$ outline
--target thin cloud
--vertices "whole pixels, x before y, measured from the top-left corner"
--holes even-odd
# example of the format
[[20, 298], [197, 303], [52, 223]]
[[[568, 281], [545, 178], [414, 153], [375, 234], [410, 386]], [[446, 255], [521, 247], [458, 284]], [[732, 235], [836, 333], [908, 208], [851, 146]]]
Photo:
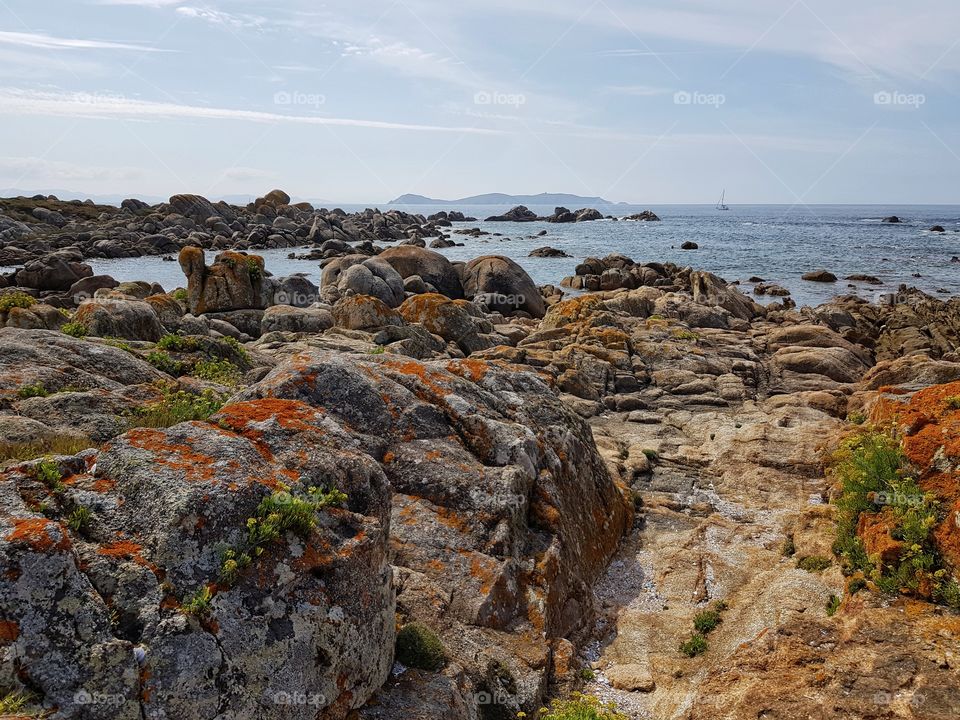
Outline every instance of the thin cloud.
[[346, 118], [296, 115], [237, 109], [203, 107], [170, 103], [161, 103], [114, 96], [103, 96], [84, 93], [57, 93], [5, 88], [0, 90], [0, 114], [81, 117], [104, 119], [145, 119], [156, 118], [169, 119], [232, 120], [262, 123], [281, 123], [354, 127], [371, 129], [492, 135], [503, 134], [499, 131], [473, 127], [455, 127]]
[[124, 50], [142, 52], [168, 52], [164, 50], [141, 45], [95, 40], [90, 40], [56, 37], [44, 34], [0, 31], [0, 44], [47, 50], [71, 50], [82, 49], [105, 50]]

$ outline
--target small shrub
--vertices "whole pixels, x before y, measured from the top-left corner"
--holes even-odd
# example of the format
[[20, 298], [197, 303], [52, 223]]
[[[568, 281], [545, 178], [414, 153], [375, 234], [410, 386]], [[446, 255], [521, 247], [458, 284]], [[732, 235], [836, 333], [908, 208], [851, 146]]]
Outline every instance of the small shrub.
[[960, 409], [960, 396], [951, 396], [944, 400], [946, 407], [952, 410], [956, 410]]
[[861, 411], [855, 411], [848, 414], [847, 421], [853, 424], [857, 425], [861, 425], [865, 423], [867, 419], [866, 415]]
[[22, 291], [15, 291], [0, 295], [0, 312], [7, 312], [14, 308], [29, 308], [38, 301], [32, 296]]
[[206, 420], [222, 408], [226, 401], [227, 395], [218, 393], [211, 389], [206, 389], [199, 395], [184, 391], [176, 391], [168, 387], [163, 390], [162, 400], [132, 411], [127, 417], [129, 427], [166, 428], [184, 422]]
[[197, 362], [193, 369], [191, 374], [199, 379], [217, 383], [223, 385], [237, 385], [241, 376], [241, 371], [237, 366], [228, 360], [202, 360]]
[[20, 387], [17, 392], [17, 397], [21, 399], [27, 399], [37, 397], [48, 397], [51, 393], [40, 383], [36, 383], [31, 385], [25, 385]]
[[147, 362], [160, 371], [172, 376], [177, 377], [183, 373], [184, 369], [183, 363], [173, 359], [165, 350], [153, 350], [146, 357]]
[[715, 629], [721, 623], [721, 617], [719, 611], [710, 609], [700, 612], [694, 618], [693, 624], [695, 629], [700, 633], [706, 635]]
[[553, 700], [549, 709], [543, 708], [538, 720], [629, 720], [627, 715], [620, 713], [615, 703], [610, 702], [606, 703], [594, 696], [574, 692], [568, 700]]
[[841, 604], [841, 598], [836, 595], [832, 594], [830, 597], [826, 606], [826, 611], [828, 616], [834, 616]]
[[68, 518], [67, 523], [68, 527], [75, 532], [79, 532], [88, 526], [92, 518], [92, 514], [90, 510], [83, 506], [76, 507]]
[[590, 682], [596, 679], [596, 674], [593, 669], [589, 668], [582, 668], [579, 673], [580, 679], [586, 682]]
[[89, 331], [81, 322], [72, 321], [62, 325], [60, 329], [62, 333], [78, 339], [86, 337]]
[[240, 574], [255, 558], [260, 556], [267, 545], [290, 531], [305, 539], [316, 525], [316, 513], [323, 508], [341, 505], [348, 499], [346, 494], [336, 489], [326, 490], [310, 486], [304, 496], [295, 496], [285, 490], [272, 493], [258, 505], [256, 516], [247, 519], [247, 536], [241, 548], [237, 549], [230, 548], [223, 553], [219, 577], [221, 582], [229, 586], [236, 582]]
[[439, 670], [446, 662], [446, 654], [439, 637], [429, 628], [419, 623], [414, 622], [406, 625], [398, 632], [396, 639], [396, 660], [406, 666], [431, 671]]
[[181, 611], [185, 614], [201, 617], [208, 615], [210, 611], [213, 594], [209, 586], [204, 586], [199, 589], [181, 605]]
[[659, 461], [659, 456], [656, 450], [650, 449], [643, 449], [642, 452], [652, 464]]
[[252, 281], [257, 281], [262, 279], [262, 269], [257, 259], [253, 257], [247, 257], [245, 261], [245, 267]]
[[832, 565], [832, 561], [827, 557], [813, 555], [815, 556], [807, 556], [800, 559], [796, 562], [796, 567], [811, 573], [820, 572], [826, 569]]
[[788, 536], [784, 541], [781, 548], [781, 555], [785, 557], [791, 557], [796, 554], [796, 549], [795, 542], [792, 536]]
[[708, 648], [708, 644], [705, 636], [698, 632], [693, 634], [690, 638], [681, 644], [679, 649], [681, 653], [690, 658], [697, 656], [706, 652]]
[[180, 302], [188, 302], [188, 291], [183, 288], [176, 288], [171, 294], [174, 299]]
[[156, 347], [162, 350], [170, 352], [181, 352], [185, 353], [194, 352], [199, 349], [199, 344], [197, 338], [173, 334], [167, 334], [156, 343]]
[[62, 475], [60, 471], [58, 463], [50, 459], [42, 459], [34, 468], [34, 477], [40, 482], [49, 488], [54, 490], [58, 490], [62, 489]]
[[850, 595], [854, 595], [862, 589], [867, 588], [867, 581], [863, 578], [852, 578], [848, 583], [847, 590]]
[[231, 349], [239, 358], [245, 364], [249, 365], [250, 361], [250, 357], [248, 352], [244, 346], [235, 338], [227, 336], [219, 339], [219, 343]]

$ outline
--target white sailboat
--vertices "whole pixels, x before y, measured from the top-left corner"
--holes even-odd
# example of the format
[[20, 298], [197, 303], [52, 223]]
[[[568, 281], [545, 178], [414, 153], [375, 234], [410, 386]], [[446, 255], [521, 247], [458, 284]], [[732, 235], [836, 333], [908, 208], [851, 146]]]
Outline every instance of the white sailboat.
[[716, 206], [716, 209], [725, 211], [730, 209], [725, 203], [725, 188], [722, 192], [721, 197]]

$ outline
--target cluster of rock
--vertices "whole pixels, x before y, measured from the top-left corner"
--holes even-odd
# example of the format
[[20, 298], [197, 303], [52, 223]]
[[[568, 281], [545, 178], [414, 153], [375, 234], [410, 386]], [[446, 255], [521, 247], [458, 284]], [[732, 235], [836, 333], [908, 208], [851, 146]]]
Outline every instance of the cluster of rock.
[[[178, 194], [155, 207], [131, 198], [118, 207], [75, 201], [66, 202], [46, 196], [0, 200], [0, 266], [28, 265], [14, 278], [0, 276], [0, 285], [20, 285], [42, 289], [68, 289], [67, 274], [62, 265], [88, 258], [115, 258], [151, 255], [175, 255], [184, 247], [192, 246], [210, 250], [242, 250], [293, 247], [314, 244], [323, 253], [346, 253], [348, 243], [359, 243], [374, 254], [374, 243], [419, 242], [442, 235], [439, 228], [449, 223], [450, 214], [433, 215], [434, 220], [396, 210], [382, 212], [371, 208], [351, 215], [341, 210], [314, 209], [309, 203], [292, 204], [289, 196], [278, 189], [244, 207], [209, 201], [200, 195]], [[81, 269], [72, 268], [76, 280]]]
[[[43, 301], [0, 312], [0, 424], [7, 444], [45, 446], [72, 436], [90, 446], [82, 452], [6, 464], [0, 481], [0, 688], [28, 694], [34, 707], [68, 718], [182, 717], [477, 720], [535, 714], [550, 693], [585, 687], [637, 717], [911, 717], [898, 711], [922, 695], [926, 717], [944, 717], [959, 701], [956, 656], [960, 625], [940, 608], [849, 597], [837, 566], [815, 574], [796, 566], [796, 558], [830, 557], [833, 532], [819, 448], [844, 430], [847, 416], [892, 406], [945, 507], [960, 513], [952, 462], [954, 410], [945, 399], [960, 394], [960, 306], [905, 289], [888, 303], [872, 304], [850, 296], [799, 311], [786, 301], [764, 307], [717, 275], [664, 263], [639, 264], [621, 255], [586, 259], [563, 285], [585, 292], [565, 300], [556, 288], [538, 288], [517, 263], [496, 255], [458, 264], [414, 244], [369, 254], [340, 249], [324, 260], [321, 288], [302, 277], [274, 278], [257, 255], [225, 249], [208, 266], [201, 246], [179, 250], [186, 291], [168, 295], [155, 285], [79, 275], [67, 289], [36, 293], [52, 303], [78, 287], [91, 294], [70, 315]], [[225, 551], [246, 544], [265, 507], [311, 498], [311, 488], [342, 491], [347, 499], [317, 511], [310, 526], [278, 533], [235, 574], [223, 578]], [[213, 391], [230, 396], [213, 416], [167, 427], [137, 427], [137, 414], [172, 390], [194, 396]], [[442, 644], [445, 660], [433, 669], [394, 666], [395, 629], [413, 623], [430, 628]], [[729, 605], [706, 653], [690, 659], [677, 652], [696, 614], [721, 599]], [[231, 363], [240, 375], [234, 387], [174, 370], [201, 356]], [[289, 198], [270, 192], [246, 212], [285, 218]], [[958, 573], [957, 533], [945, 523], [941, 552]], [[84, 327], [85, 340], [56, 331], [67, 322]], [[183, 217], [230, 209], [182, 205]], [[166, 364], [155, 361], [160, 348], [181, 346]], [[827, 614], [831, 595], [846, 599], [836, 617]], [[877, 708], [881, 693], [897, 699]], [[150, 213], [128, 202], [127, 213]]]

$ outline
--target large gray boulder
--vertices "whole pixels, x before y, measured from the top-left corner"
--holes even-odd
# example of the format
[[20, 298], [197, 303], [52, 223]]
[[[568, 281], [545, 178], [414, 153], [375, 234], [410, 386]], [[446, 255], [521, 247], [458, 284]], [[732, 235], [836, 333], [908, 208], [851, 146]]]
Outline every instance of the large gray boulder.
[[325, 290], [332, 289], [336, 291], [328, 298], [333, 301], [349, 294], [374, 296], [388, 306], [394, 308], [399, 306], [405, 299], [404, 280], [391, 264], [378, 257], [371, 258], [364, 255], [348, 255], [334, 260], [324, 267], [322, 278], [322, 285]]
[[517, 310], [525, 311], [535, 318], [542, 318], [546, 310], [546, 305], [536, 285], [525, 270], [513, 260], [503, 256], [490, 255], [477, 258], [466, 263], [461, 270], [461, 277], [465, 295], [469, 299], [485, 304], [492, 310], [508, 314]]
[[74, 316], [74, 321], [85, 326], [89, 334], [101, 337], [108, 337], [155, 342], [165, 334], [164, 328], [151, 304], [141, 300], [98, 299], [83, 301]]
[[460, 299], [464, 297], [463, 288], [458, 274], [453, 264], [442, 255], [427, 249], [413, 246], [397, 246], [384, 251], [377, 257], [387, 262], [405, 279], [415, 275], [431, 286], [438, 292], [452, 299]]
[[[0, 474], [0, 570], [6, 579], [0, 586], [0, 607], [4, 642], [0, 648], [0, 679], [8, 689], [29, 688], [46, 710], [57, 709], [56, 717], [97, 720], [153, 718], [271, 720], [342, 720], [385, 682], [392, 658], [395, 620], [394, 593], [386, 552], [390, 517], [389, 486], [380, 465], [358, 449], [355, 441], [320, 411], [302, 403], [274, 399], [229, 405], [208, 423], [187, 423], [165, 430], [144, 429], [127, 432], [95, 456], [60, 461], [57, 473], [72, 479], [59, 496], [47, 496], [46, 517], [20, 499], [48, 495], [30, 463]], [[251, 546], [252, 528], [267, 521], [264, 500], [279, 508], [308, 500], [311, 486], [341, 490], [348, 500], [309, 513], [310, 521]], [[225, 549], [261, 548], [238, 568], [227, 569]], [[70, 507], [87, 506], [92, 518], [80, 528], [70, 528], [63, 520]]]

